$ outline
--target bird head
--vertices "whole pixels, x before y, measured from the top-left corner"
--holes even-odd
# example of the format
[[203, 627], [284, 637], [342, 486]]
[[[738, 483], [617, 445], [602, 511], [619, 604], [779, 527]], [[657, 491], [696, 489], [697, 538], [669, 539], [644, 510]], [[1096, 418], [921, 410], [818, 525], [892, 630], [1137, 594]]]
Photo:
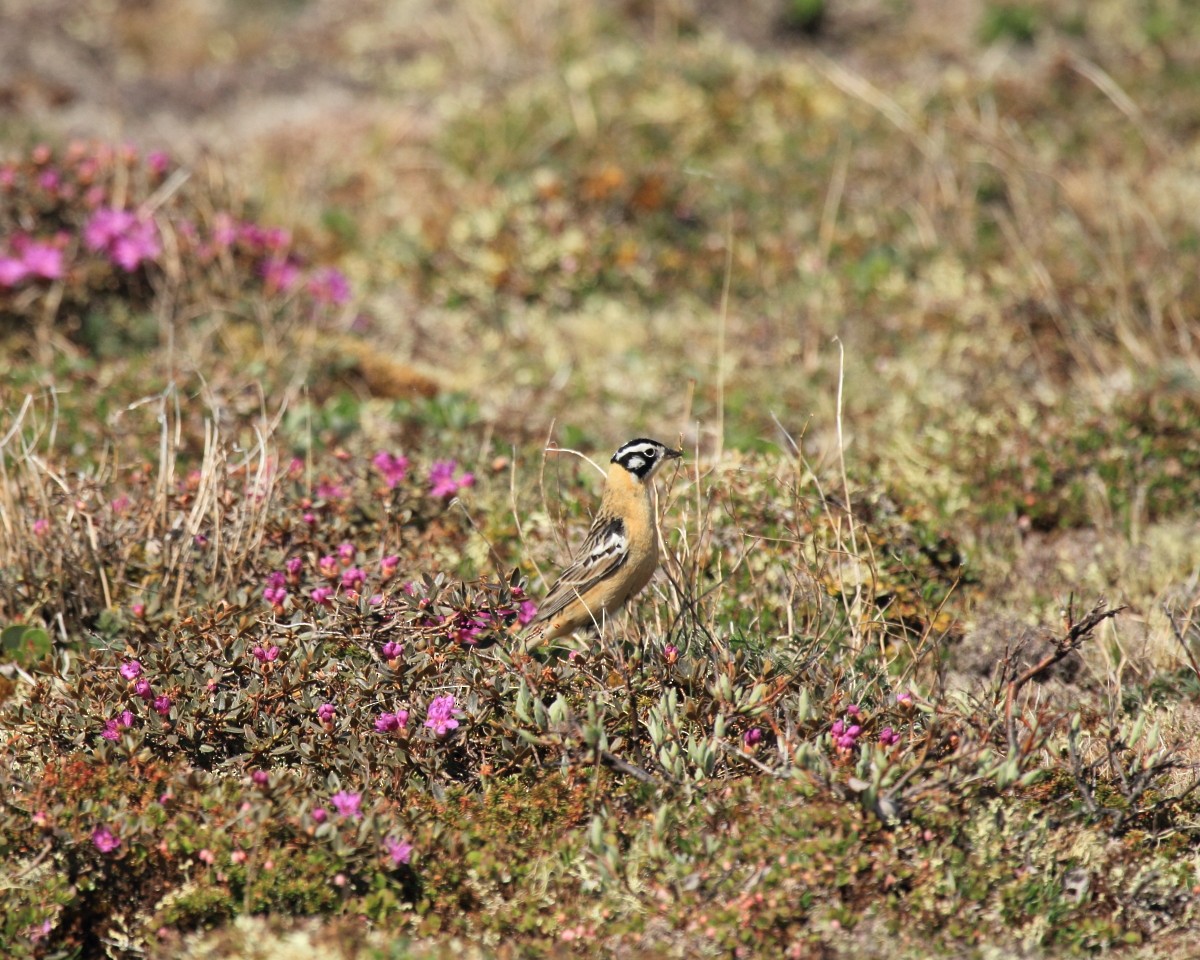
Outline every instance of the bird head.
[[682, 450], [675, 450], [660, 442], [651, 439], [639, 438], [627, 442], [618, 449], [611, 459], [611, 463], [618, 464], [640, 482], [647, 483], [664, 462], [682, 457]]

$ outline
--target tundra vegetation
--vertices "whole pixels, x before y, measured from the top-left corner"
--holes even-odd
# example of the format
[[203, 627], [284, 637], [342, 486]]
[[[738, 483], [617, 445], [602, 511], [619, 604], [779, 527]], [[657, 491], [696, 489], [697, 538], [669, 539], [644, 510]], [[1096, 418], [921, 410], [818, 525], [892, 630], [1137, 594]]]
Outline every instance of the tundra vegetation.
[[[1111, 951], [1137, 958], [1199, 954], [1200, 692], [1200, 325], [1200, 11], [1178, 0], [811, 0], [462, 3], [17, 0], [0, 34], [0, 737], [0, 939], [10, 957], [594, 957], [1063, 957]], [[638, 434], [681, 440], [687, 456], [658, 482], [665, 559], [657, 581], [602, 635], [526, 652], [519, 631], [587, 526], [601, 478], [586, 462]]]

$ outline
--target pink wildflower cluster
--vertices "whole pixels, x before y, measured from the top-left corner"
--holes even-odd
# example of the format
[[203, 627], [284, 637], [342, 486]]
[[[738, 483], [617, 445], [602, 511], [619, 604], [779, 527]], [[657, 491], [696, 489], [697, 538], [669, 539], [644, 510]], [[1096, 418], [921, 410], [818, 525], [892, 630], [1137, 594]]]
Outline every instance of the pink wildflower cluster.
[[[0, 199], [6, 194], [28, 204], [18, 220], [30, 233], [14, 233], [0, 249], [0, 292], [36, 281], [68, 277], [66, 258], [79, 249], [89, 251], [125, 274], [161, 260], [163, 251], [159, 222], [136, 206], [170, 171], [173, 162], [165, 152], [142, 154], [132, 146], [77, 142], [58, 154], [46, 145], [35, 147], [25, 158], [0, 164]], [[226, 211], [188, 216], [187, 191], [178, 191], [156, 214], [163, 224], [169, 222], [181, 260], [205, 266], [215, 260], [241, 262], [260, 277], [265, 293], [283, 296], [302, 287], [310, 301], [320, 307], [344, 305], [353, 295], [345, 274], [332, 267], [307, 268], [304, 259], [293, 250], [293, 239], [289, 230], [243, 221]], [[78, 270], [68, 275], [87, 284], [88, 270]]]
[[432, 699], [427, 710], [427, 715], [424, 725], [432, 729], [436, 737], [444, 737], [449, 731], [458, 727], [459, 723], [455, 716], [457, 714], [462, 715], [457, 709], [454, 695], [446, 695]]
[[393, 838], [388, 838], [385, 842], [385, 849], [395, 865], [398, 866], [410, 863], [411, 857], [414, 849], [412, 843], [405, 841], [400, 841]]
[[430, 487], [430, 495], [435, 498], [447, 498], [455, 495], [460, 490], [474, 485], [474, 475], [466, 471], [456, 478], [455, 474], [458, 470], [457, 461], [450, 459], [435, 461], [431, 466], [429, 475]]
[[[173, 703], [172, 698], [165, 694], [156, 695], [150, 682], [144, 675], [143, 665], [137, 660], [128, 660], [120, 665], [119, 674], [132, 685], [132, 691], [135, 696], [151, 704], [154, 710], [162, 716], [169, 716]], [[121, 730], [129, 728], [134, 724], [134, 714], [126, 708], [118, 716], [107, 721], [101, 735], [105, 739], [112, 741], [119, 740]]]
[[376, 720], [374, 725], [377, 732], [384, 733], [395, 733], [406, 729], [409, 716], [407, 709], [394, 712], [383, 712]]
[[115, 718], [110, 719], [106, 721], [104, 729], [101, 735], [104, 739], [111, 741], [116, 741], [120, 739], [120, 731], [124, 728], [126, 729], [132, 727], [134, 719], [132, 712], [128, 710], [124, 710]]
[[61, 278], [64, 273], [62, 244], [64, 237], [57, 238], [53, 241], [35, 241], [22, 234], [18, 234], [9, 239], [9, 253], [0, 256], [0, 287], [16, 287], [28, 281], [41, 279], [54, 280]]
[[284, 604], [288, 596], [287, 584], [288, 574], [284, 572], [275, 571], [267, 576], [267, 585], [263, 591], [263, 597], [273, 608], [277, 615], [284, 611]]
[[855, 703], [847, 707], [845, 719], [836, 721], [831, 725], [830, 732], [836, 747], [841, 750], [850, 750], [855, 746], [862, 731], [861, 725], [853, 720], [860, 714], [860, 709]]
[[361, 794], [344, 791], [340, 791], [330, 796], [330, 802], [341, 817], [358, 819], [362, 818], [361, 805]]
[[89, 250], [103, 254], [115, 265], [127, 272], [134, 272], [143, 262], [157, 259], [161, 254], [162, 250], [157, 227], [152, 219], [136, 215], [126, 210], [110, 207], [102, 207], [94, 212], [88, 220], [84, 230], [84, 241]]
[[398, 456], [386, 451], [380, 451], [372, 458], [372, 463], [382, 474], [389, 489], [393, 489], [405, 479], [409, 465], [408, 459], [402, 455]]
[[121, 840], [108, 827], [98, 827], [93, 831], [92, 838], [93, 843], [97, 850], [103, 853], [110, 853], [116, 850], [120, 846]]

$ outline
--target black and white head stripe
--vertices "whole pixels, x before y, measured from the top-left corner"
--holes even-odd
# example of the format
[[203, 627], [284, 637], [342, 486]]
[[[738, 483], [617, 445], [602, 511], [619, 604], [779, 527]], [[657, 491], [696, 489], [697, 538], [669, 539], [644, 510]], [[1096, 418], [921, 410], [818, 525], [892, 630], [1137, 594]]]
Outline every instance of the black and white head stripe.
[[619, 464], [632, 474], [640, 479], [649, 477], [664, 460], [680, 457], [681, 451], [674, 450], [655, 440], [644, 438], [639, 438], [628, 442], [619, 448], [613, 456], [611, 462]]

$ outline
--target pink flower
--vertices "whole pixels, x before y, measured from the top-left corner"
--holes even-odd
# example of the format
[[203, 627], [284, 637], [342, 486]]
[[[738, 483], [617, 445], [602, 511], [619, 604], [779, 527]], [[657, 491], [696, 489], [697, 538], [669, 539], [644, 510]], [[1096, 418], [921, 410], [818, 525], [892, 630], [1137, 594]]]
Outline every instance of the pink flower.
[[166, 695], [161, 695], [155, 698], [153, 705], [156, 712], [163, 716], [168, 716], [172, 706], [172, 699]]
[[138, 660], [131, 660], [122, 664], [120, 668], [120, 674], [127, 680], [133, 680], [140, 676], [143, 670], [142, 666]]
[[338, 547], [338, 555], [344, 567], [353, 563], [357, 553], [357, 549], [353, 543], [345, 542]]
[[332, 305], [340, 305], [348, 302], [351, 296], [351, 291], [348, 282], [343, 274], [335, 268], [327, 267], [315, 271], [310, 278], [307, 285], [308, 291], [317, 302]]
[[382, 653], [385, 659], [390, 660], [397, 659], [402, 656], [404, 648], [403, 645], [395, 641], [388, 641], [383, 644], [382, 649]]
[[149, 681], [143, 678], [137, 680], [134, 686], [134, 694], [143, 699], [148, 700], [153, 699], [153, 694], [152, 687]]
[[212, 245], [218, 250], [224, 250], [231, 246], [237, 238], [237, 231], [232, 218], [228, 213], [220, 212], [214, 218], [213, 227], [211, 235]]
[[145, 604], [141, 602], [136, 602], [131, 604], [130, 611], [134, 617], [140, 619], [144, 617], [145, 611]]
[[48, 519], [40, 518], [34, 521], [32, 528], [34, 534], [39, 537], [43, 536], [49, 531], [50, 523]]
[[340, 816], [345, 817], [361, 818], [361, 794], [339, 791], [329, 799]]
[[429, 478], [431, 487], [430, 495], [436, 498], [444, 498], [452, 496], [461, 489], [473, 485], [474, 481], [473, 473], [464, 473], [457, 480], [453, 477], [457, 469], [457, 464], [455, 460], [440, 460], [433, 463], [430, 470]]
[[445, 736], [449, 731], [459, 727], [459, 722], [453, 715], [458, 712], [455, 706], [455, 697], [451, 695], [446, 695], [434, 699], [429, 705], [424, 725], [433, 729], [434, 734], [439, 737]]
[[153, 151], [146, 156], [146, 166], [154, 173], [160, 176], [164, 174], [168, 168], [170, 163], [170, 159], [168, 154], [162, 151]]
[[400, 841], [390, 838], [385, 841], [385, 846], [388, 854], [391, 858], [396, 866], [409, 863], [413, 852], [413, 845], [406, 841]]
[[911, 706], [913, 702], [913, 695], [911, 691], [905, 691], [898, 694], [896, 698], [897, 704], [903, 706]]
[[267, 291], [271, 293], [289, 293], [296, 285], [299, 278], [299, 268], [291, 258], [285, 257], [272, 257], [264, 262], [261, 269], [262, 274]]
[[396, 555], [389, 555], [381, 559], [381, 575], [382, 579], [387, 580], [393, 577], [398, 567], [400, 558]]
[[211, 850], [207, 848], [202, 848], [197, 855], [200, 860], [206, 864], [210, 865], [215, 862], [215, 856]]
[[131, 228], [136, 221], [134, 216], [127, 211], [109, 207], [96, 210], [85, 225], [84, 240], [87, 247], [96, 252], [107, 250], [115, 240]]
[[269, 783], [270, 777], [268, 772], [264, 770], [256, 770], [252, 773], [251, 778], [253, 783], [258, 786], [267, 786]]
[[396, 732], [406, 728], [409, 715], [407, 710], [400, 710], [394, 713], [386, 712], [381, 714], [376, 720], [374, 725], [377, 732], [384, 733]]
[[143, 261], [156, 259], [162, 253], [157, 227], [153, 220], [138, 218], [128, 211], [111, 208], [99, 208], [89, 219], [84, 232], [85, 244], [94, 251], [105, 253], [112, 262], [127, 272], [133, 272]]
[[900, 742], [900, 735], [894, 731], [892, 727], [888, 726], [881, 731], [879, 737], [880, 744], [884, 746], [892, 746]]
[[303, 569], [303, 557], [290, 557], [285, 564], [285, 569], [289, 582], [295, 582], [298, 578]]
[[326, 821], [328, 814], [325, 808], [317, 806], [319, 807], [314, 808], [311, 814], [314, 821], [319, 824], [323, 823]]
[[346, 589], [351, 591], [360, 592], [365, 582], [366, 577], [364, 571], [356, 567], [351, 567], [344, 572], [341, 580], [342, 586]]
[[111, 853], [119, 847], [121, 842], [119, 838], [110, 830], [106, 827], [97, 827], [93, 832], [92, 837], [92, 841], [95, 847], [102, 853]]
[[11, 257], [0, 257], [0, 287], [15, 287], [29, 276], [29, 269], [23, 260]]
[[332, 607], [331, 599], [334, 594], [334, 590], [330, 587], [326, 586], [319, 586], [310, 591], [310, 598], [313, 602], [323, 606]]
[[281, 609], [288, 596], [286, 587], [287, 577], [284, 572], [274, 571], [267, 576], [267, 585], [262, 592], [265, 600], [277, 609]]
[[325, 555], [318, 560], [318, 569], [321, 575], [328, 578], [332, 578], [336, 576], [340, 568], [336, 557], [332, 555]]
[[322, 703], [317, 710], [317, 716], [322, 723], [331, 723], [335, 714], [335, 706], [331, 703]]
[[518, 623], [523, 626], [527, 625], [535, 619], [538, 609], [536, 604], [528, 600], [524, 600], [518, 605], [517, 612]]
[[236, 864], [244, 864], [248, 858], [248, 855], [246, 851], [241, 849], [237, 849], [231, 852], [231, 861]]
[[397, 456], [385, 451], [379, 451], [372, 460], [373, 464], [383, 475], [389, 489], [393, 489], [405, 479], [410, 461], [404, 456]]
[[854, 716], [858, 716], [860, 712], [860, 707], [856, 704], [852, 704], [847, 706], [846, 711], [847, 715], [852, 717]]
[[664, 646], [663, 651], [663, 655], [664, 659], [668, 665], [676, 663], [679, 657], [679, 649], [674, 645], [669, 644]]
[[265, 649], [261, 646], [254, 647], [252, 654], [253, 657], [261, 662], [274, 662], [278, 657], [281, 649], [276, 645], [272, 645]]
[[743, 737], [743, 742], [747, 748], [752, 748], [762, 741], [763, 737], [763, 731], [757, 727], [747, 729]]
[[23, 261], [29, 275], [49, 279], [57, 279], [63, 276], [63, 256], [61, 250], [49, 244], [35, 242], [28, 245], [24, 252]]

